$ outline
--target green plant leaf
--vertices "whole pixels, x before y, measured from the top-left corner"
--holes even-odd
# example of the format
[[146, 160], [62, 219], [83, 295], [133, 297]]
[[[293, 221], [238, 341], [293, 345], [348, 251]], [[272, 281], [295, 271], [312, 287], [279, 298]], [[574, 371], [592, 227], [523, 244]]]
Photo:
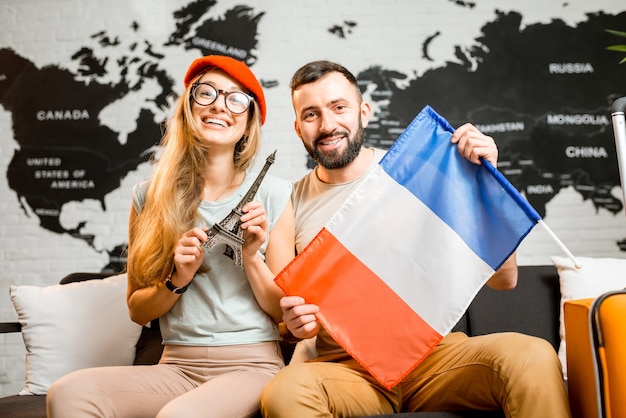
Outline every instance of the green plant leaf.
[[[626, 45], [610, 45], [612, 46], [608, 46], [604, 49], [611, 51], [622, 52], [626, 52]], [[605, 29], [606, 32], [616, 36], [626, 38], [626, 32], [614, 30], [612, 29]], [[621, 64], [626, 62], [626, 57], [625, 57], [618, 63]]]
[[611, 51], [626, 52], [626, 45], [614, 45], [606, 47], [606, 49]]
[[605, 31], [616, 36], [622, 37], [626, 38], [626, 32], [619, 31], [610, 29], [605, 29]]

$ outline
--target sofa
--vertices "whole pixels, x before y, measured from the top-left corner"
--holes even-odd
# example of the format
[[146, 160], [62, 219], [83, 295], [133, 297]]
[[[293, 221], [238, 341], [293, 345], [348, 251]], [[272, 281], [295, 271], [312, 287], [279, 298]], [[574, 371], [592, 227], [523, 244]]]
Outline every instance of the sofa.
[[[543, 338], [550, 342], [557, 351], [560, 341], [559, 327], [560, 320], [560, 292], [558, 271], [552, 264], [538, 266], [520, 266], [518, 286], [514, 290], [498, 291], [485, 287], [479, 292], [465, 314], [456, 326], [454, 331], [462, 331], [472, 336], [504, 331], [515, 331]], [[32, 395], [28, 396], [12, 395], [0, 399], [0, 415], [4, 418], [45, 417], [45, 395]], [[160, 335], [155, 323], [150, 327], [143, 327], [135, 349], [133, 364], [152, 364], [157, 362], [161, 352]], [[444, 418], [477, 417], [503, 417], [502, 411], [442, 411], [393, 414], [393, 418]], [[63, 279], [60, 283], [69, 283], [88, 278], [103, 278], [106, 274], [77, 273]], [[0, 323], [0, 332], [20, 332], [20, 323]], [[290, 359], [294, 345], [283, 341], [282, 346], [286, 362]]]

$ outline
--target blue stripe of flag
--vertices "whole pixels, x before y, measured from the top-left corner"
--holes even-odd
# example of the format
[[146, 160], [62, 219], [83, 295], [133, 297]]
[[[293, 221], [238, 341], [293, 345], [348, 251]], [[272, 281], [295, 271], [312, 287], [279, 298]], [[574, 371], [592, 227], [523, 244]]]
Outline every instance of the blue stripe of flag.
[[427, 206], [441, 219], [454, 230], [475, 253], [495, 270], [512, 254], [524, 238], [541, 218], [528, 202], [508, 181], [504, 176], [484, 159], [482, 165], [473, 164], [460, 155], [455, 145], [450, 142], [454, 130], [451, 125], [427, 105], [416, 117], [390, 148], [380, 163], [383, 169]]

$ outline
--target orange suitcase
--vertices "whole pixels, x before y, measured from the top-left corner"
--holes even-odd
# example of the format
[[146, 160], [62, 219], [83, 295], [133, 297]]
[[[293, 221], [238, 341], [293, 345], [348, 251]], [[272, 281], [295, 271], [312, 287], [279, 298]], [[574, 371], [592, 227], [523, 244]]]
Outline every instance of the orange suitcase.
[[584, 299], [565, 302], [564, 307], [565, 334], [566, 342], [569, 397], [573, 418], [626, 418], [626, 290], [608, 292], [594, 299]]

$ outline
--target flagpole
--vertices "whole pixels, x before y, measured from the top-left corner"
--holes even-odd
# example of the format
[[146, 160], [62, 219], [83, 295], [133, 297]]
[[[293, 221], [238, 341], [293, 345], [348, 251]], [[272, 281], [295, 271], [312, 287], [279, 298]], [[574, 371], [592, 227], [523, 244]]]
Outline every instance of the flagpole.
[[574, 265], [579, 270], [582, 266], [576, 259], [566, 246], [563, 243], [554, 233], [543, 220], [539, 220], [537, 224], [541, 224], [551, 237], [559, 246], [566, 255], [573, 261]]

